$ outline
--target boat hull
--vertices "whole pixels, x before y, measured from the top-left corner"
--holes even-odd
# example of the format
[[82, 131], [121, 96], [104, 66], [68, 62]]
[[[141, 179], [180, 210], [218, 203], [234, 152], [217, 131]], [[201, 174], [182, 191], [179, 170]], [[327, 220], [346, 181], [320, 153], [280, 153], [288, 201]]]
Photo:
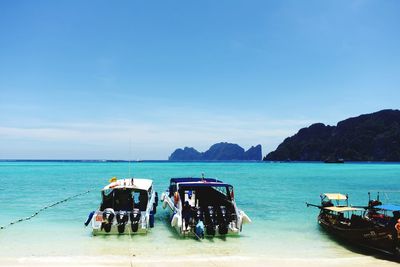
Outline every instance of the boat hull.
[[322, 229], [332, 236], [340, 240], [356, 246], [371, 250], [377, 251], [383, 253], [396, 256], [400, 259], [399, 251], [400, 245], [396, 236], [394, 236], [395, 233], [390, 228], [374, 225], [373, 223], [365, 225], [362, 227], [357, 227], [341, 222], [333, 222], [332, 219], [321, 213], [318, 218], [318, 223]]
[[149, 220], [149, 216], [146, 216], [146, 212], [141, 212], [141, 218], [139, 222], [134, 222], [136, 225], [136, 227], [132, 227], [132, 223], [130, 219], [126, 222], [124, 226], [119, 229], [118, 224], [115, 218], [112, 222], [111, 227], [106, 227], [103, 221], [103, 211], [96, 211], [93, 218], [92, 223], [92, 231], [93, 235], [119, 235], [124, 234], [128, 235], [139, 234], [145, 234], [149, 231], [150, 227]]

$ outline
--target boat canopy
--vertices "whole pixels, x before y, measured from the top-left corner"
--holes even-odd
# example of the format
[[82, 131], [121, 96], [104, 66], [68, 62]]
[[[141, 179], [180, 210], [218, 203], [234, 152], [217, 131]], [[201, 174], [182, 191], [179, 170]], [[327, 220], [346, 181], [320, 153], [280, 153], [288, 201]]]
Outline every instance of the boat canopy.
[[365, 209], [351, 207], [347, 206], [333, 206], [329, 207], [324, 207], [324, 209], [336, 212], [340, 212], [355, 211], [362, 211]]
[[192, 186], [197, 187], [211, 187], [209, 186], [216, 187], [225, 187], [230, 186], [232, 185], [221, 182], [217, 182], [200, 181], [196, 182], [185, 182], [179, 183], [179, 187], [188, 187]]
[[120, 179], [111, 183], [103, 188], [102, 191], [108, 190], [111, 189], [132, 189], [143, 190], [148, 191], [152, 186], [153, 181], [149, 179], [137, 178], [130, 178], [126, 179]]
[[330, 200], [347, 200], [347, 196], [339, 193], [324, 193], [323, 195], [327, 197]]
[[172, 178], [170, 179], [170, 183], [174, 183], [191, 182], [197, 182], [201, 181], [206, 182], [217, 182], [221, 183], [223, 182], [214, 178], [197, 178], [189, 177], [185, 177], [183, 178]]
[[400, 206], [398, 205], [388, 204], [384, 204], [386, 205], [380, 205], [373, 207], [375, 208], [388, 211], [400, 211]]

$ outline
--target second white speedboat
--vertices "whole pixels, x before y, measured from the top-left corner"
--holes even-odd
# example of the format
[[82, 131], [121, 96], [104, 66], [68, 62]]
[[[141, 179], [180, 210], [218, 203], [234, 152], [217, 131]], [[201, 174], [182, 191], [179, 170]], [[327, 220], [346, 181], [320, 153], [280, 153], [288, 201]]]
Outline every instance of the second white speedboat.
[[180, 235], [187, 236], [195, 236], [202, 239], [205, 235], [209, 236], [222, 235], [236, 235], [241, 232], [243, 224], [251, 222], [250, 218], [241, 210], [237, 208], [234, 197], [233, 186], [216, 179], [210, 178], [172, 178], [168, 189], [162, 194], [161, 199], [163, 203], [163, 209], [168, 208], [171, 214], [171, 226], [175, 228]]

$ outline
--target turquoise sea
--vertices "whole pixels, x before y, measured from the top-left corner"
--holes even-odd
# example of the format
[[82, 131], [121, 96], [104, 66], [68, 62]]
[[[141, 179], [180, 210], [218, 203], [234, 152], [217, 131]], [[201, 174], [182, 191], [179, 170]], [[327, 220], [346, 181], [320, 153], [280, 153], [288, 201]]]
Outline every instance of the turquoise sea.
[[[203, 255], [226, 256], [234, 255], [255, 256], [261, 255], [274, 258], [318, 259], [322, 258], [327, 259], [369, 257], [340, 245], [320, 230], [316, 222], [318, 210], [314, 208], [306, 208], [305, 202], [319, 203], [319, 193], [328, 192], [349, 193], [350, 204], [363, 205], [368, 201], [367, 192], [372, 190], [387, 191], [395, 191], [400, 189], [400, 164], [380, 164], [356, 163], [334, 164], [312, 163], [172, 163], [137, 162], [130, 163], [130, 176], [152, 179], [159, 194], [166, 189], [171, 177], [200, 176], [203, 172], [206, 177], [215, 177], [233, 185], [238, 206], [248, 214], [254, 223], [245, 226], [240, 237], [215, 238], [198, 241], [189, 238], [180, 239], [170, 227], [166, 213], [159, 204], [154, 228], [149, 234], [140, 236], [92, 236], [90, 228], [82, 226], [89, 212], [96, 209], [100, 203], [100, 190], [113, 175], [122, 178], [129, 176], [129, 163], [123, 162], [110, 163], [106, 162], [0, 162], [0, 225], [5, 225], [11, 221], [28, 216], [46, 205], [87, 190], [95, 189], [89, 193], [44, 211], [29, 221], [18, 223], [0, 231], [0, 257], [34, 257], [61, 256], [65, 257], [86, 256], [112, 256], [181, 255]], [[399, 202], [400, 193], [391, 193], [381, 196], [383, 201]], [[379, 263], [383, 259], [370, 257], [371, 262]]]

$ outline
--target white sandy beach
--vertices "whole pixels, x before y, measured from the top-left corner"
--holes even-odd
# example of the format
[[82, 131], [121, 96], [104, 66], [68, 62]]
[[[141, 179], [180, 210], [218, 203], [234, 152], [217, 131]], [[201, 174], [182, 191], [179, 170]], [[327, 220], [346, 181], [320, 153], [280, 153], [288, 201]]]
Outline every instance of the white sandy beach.
[[265, 266], [290, 266], [309, 267], [326, 266], [331, 267], [374, 266], [387, 267], [398, 266], [398, 263], [384, 260], [379, 260], [372, 257], [363, 256], [359, 256], [347, 258], [330, 259], [318, 258], [290, 258], [268, 257], [258, 256], [260, 257], [234, 256], [216, 256], [196, 255], [194, 256], [168, 257], [123, 257], [119, 256], [97, 257], [87, 257], [83, 256], [77, 257], [34, 257], [6, 258], [0, 259], [0, 265], [13, 267], [18, 266], [83, 266], [87, 267], [102, 266], [195, 266], [220, 266], [235, 267], [244, 266], [248, 267]]

